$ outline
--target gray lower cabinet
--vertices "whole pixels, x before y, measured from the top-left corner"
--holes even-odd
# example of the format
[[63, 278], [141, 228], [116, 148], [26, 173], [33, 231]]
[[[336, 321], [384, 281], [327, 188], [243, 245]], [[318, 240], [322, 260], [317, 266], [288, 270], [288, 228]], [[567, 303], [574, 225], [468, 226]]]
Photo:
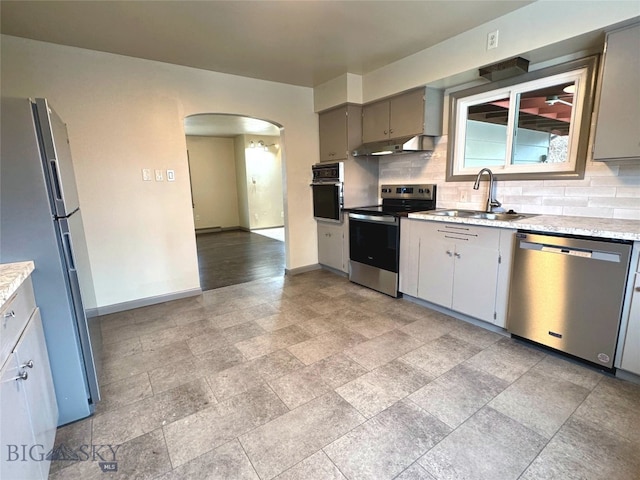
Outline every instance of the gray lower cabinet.
[[514, 230], [461, 224], [402, 219], [400, 254], [400, 291], [407, 294], [504, 328], [506, 324], [506, 315], [508, 295], [508, 285]]
[[623, 346], [619, 368], [640, 376], [640, 242], [635, 242], [634, 249], [635, 253], [632, 257], [632, 263], [629, 278], [630, 289], [627, 290], [628, 295], [627, 302], [629, 306], [626, 316], [626, 322], [623, 322], [623, 335], [621, 339]]
[[[19, 336], [13, 343], [10, 353], [2, 359], [2, 368], [0, 372], [0, 431], [2, 454], [0, 462], [0, 479], [47, 479], [51, 462], [45, 458], [53, 448], [58, 420], [58, 410], [40, 313], [36, 307], [30, 278], [28, 278], [17, 291], [15, 296], [0, 310], [3, 335], [11, 326], [19, 328]], [[4, 334], [1, 341], [6, 342]]]
[[636, 25], [608, 33], [601, 77], [600, 99], [598, 108], [593, 155], [594, 160], [640, 160], [640, 23]]
[[317, 222], [318, 248], [318, 262], [321, 264], [343, 272], [348, 272], [348, 252], [347, 239], [345, 234], [348, 230], [345, 222], [340, 224], [336, 223]]

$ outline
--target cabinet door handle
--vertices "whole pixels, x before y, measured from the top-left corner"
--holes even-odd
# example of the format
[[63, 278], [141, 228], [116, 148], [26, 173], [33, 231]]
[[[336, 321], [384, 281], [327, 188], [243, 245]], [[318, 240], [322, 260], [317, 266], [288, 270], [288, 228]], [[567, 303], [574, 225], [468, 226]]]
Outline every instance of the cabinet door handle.
[[7, 312], [4, 314], [4, 318], [15, 318], [16, 315], [14, 310], [10, 310], [12, 311]]
[[451, 257], [453, 254], [449, 249], [448, 251], [447, 249], [446, 254]]
[[27, 371], [23, 371], [19, 373], [18, 374], [14, 379], [15, 380], [27, 380], [28, 376], [28, 372]]
[[388, 135], [388, 131], [386, 130], [384, 130], [384, 134], [387, 135]]
[[394, 132], [393, 129], [390, 129], [389, 132], [391, 134]]
[[460, 254], [456, 252], [455, 254], [454, 252], [454, 256], [457, 258], [461, 258], [461, 254]]
[[21, 366], [21, 368], [33, 368], [34, 364], [33, 360], [30, 360]]

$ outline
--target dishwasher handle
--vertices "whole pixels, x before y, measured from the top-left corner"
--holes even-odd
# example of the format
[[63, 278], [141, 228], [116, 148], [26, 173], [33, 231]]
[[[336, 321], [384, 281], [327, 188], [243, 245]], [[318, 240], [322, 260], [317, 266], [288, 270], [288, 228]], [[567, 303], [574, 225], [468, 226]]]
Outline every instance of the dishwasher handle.
[[594, 250], [571, 248], [572, 247], [549, 245], [549, 244], [521, 241], [518, 248], [539, 251], [545, 253], [557, 254], [575, 257], [619, 263], [621, 262], [621, 255], [616, 252], [609, 252]]

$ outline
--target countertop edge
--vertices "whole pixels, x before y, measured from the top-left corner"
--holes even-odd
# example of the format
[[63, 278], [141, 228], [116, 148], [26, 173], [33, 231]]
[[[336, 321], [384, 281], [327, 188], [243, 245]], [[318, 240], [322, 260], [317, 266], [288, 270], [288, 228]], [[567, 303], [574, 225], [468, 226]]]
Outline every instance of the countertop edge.
[[500, 228], [528, 230], [539, 232], [577, 235], [620, 240], [640, 241], [640, 221], [633, 220], [610, 219], [591, 217], [578, 217], [547, 215], [537, 215], [513, 221], [480, 219], [465, 217], [451, 217], [434, 215], [426, 212], [409, 213], [408, 218], [413, 219], [449, 223], [467, 224]]
[[20, 262], [0, 264], [0, 309], [4, 307], [5, 304], [34, 270], [35, 266], [33, 261], [26, 261]]

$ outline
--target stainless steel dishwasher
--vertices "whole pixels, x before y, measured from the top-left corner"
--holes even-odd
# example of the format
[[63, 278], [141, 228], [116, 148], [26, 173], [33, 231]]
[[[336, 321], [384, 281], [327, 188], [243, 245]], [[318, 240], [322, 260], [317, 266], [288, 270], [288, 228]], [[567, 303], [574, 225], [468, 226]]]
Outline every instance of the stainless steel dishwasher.
[[507, 321], [507, 329], [512, 334], [564, 352], [610, 369], [613, 365], [626, 281], [629, 265], [632, 242], [621, 241], [593, 240], [582, 237], [559, 236], [519, 231], [517, 235], [512, 268]]

